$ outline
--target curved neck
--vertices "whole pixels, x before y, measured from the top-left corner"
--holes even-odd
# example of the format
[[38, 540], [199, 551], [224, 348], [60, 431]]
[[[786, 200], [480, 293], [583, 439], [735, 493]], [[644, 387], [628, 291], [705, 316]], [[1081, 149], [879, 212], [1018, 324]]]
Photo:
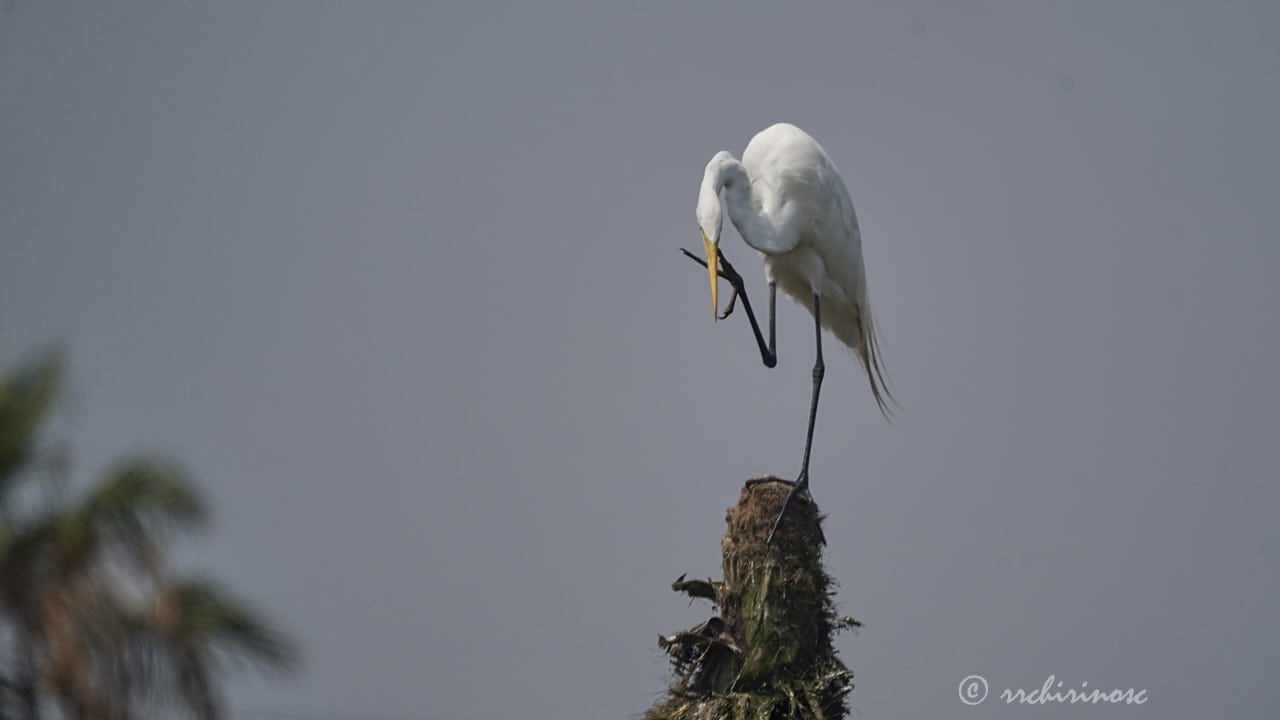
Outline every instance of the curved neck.
[[745, 242], [754, 249], [770, 254], [779, 254], [794, 248], [795, 242], [788, 243], [782, 238], [783, 234], [770, 215], [757, 209], [752, 200], [752, 182], [741, 162], [726, 152], [718, 155], [708, 167], [704, 179], [704, 192], [709, 190], [717, 205], [721, 190], [723, 190], [724, 206], [732, 222]]

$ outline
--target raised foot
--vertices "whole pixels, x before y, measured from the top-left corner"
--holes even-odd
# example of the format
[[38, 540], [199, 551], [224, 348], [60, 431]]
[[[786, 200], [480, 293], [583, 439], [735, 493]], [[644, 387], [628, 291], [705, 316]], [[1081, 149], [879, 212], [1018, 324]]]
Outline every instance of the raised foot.
[[718, 317], [723, 320], [730, 316], [734, 310], [739, 294], [738, 290], [735, 286], [731, 292], [729, 300], [725, 308]]
[[[719, 319], [726, 319], [734, 310], [738, 296], [743, 291], [744, 282], [742, 277], [725, 257], [722, 251], [718, 253], [717, 275], [730, 283], [732, 290], [729, 301], [722, 313], [718, 315]], [[681, 252], [692, 260], [704, 267], [707, 265], [706, 261], [687, 249], [681, 248]]]

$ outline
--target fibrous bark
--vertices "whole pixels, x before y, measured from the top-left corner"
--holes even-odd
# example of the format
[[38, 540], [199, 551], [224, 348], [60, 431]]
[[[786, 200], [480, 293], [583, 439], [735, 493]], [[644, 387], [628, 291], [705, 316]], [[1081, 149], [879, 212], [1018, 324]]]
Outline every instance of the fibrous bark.
[[765, 544], [790, 487], [774, 477], [751, 479], [743, 488], [738, 503], [727, 511], [727, 531], [722, 540], [724, 580], [686, 580], [683, 574], [672, 586], [673, 590], [712, 601], [720, 614], [690, 629], [659, 638], [659, 644], [673, 660], [673, 680], [667, 695], [645, 713], [644, 720], [837, 720], [847, 713], [846, 696], [852, 689], [852, 672], [837, 658], [832, 639], [838, 630], [860, 626], [855, 620], [838, 615], [832, 594], [833, 582], [821, 566], [821, 553], [824, 542], [818, 510], [808, 497], [796, 497], [770, 545]]

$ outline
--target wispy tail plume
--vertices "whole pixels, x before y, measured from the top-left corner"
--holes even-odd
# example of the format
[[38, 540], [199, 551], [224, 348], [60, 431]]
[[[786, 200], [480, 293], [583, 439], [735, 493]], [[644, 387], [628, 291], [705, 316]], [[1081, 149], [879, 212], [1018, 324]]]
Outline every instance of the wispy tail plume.
[[878, 332], [868, 307], [862, 314], [862, 339], [857, 349], [857, 353], [867, 375], [873, 395], [882, 414], [892, 426], [897, 412], [903, 409], [893, 396], [883, 369], [883, 362]]

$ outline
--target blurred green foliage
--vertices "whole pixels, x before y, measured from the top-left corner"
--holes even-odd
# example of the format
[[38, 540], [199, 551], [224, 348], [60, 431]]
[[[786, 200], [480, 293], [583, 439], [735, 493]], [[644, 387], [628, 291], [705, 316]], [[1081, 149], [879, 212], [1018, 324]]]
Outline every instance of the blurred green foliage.
[[0, 719], [35, 720], [45, 715], [120, 720], [170, 713], [205, 719], [221, 717], [218, 678], [229, 661], [247, 661], [262, 668], [287, 669], [296, 661], [293, 646], [254, 611], [209, 580], [174, 576], [165, 569], [165, 543], [175, 534], [204, 523], [205, 506], [187, 475], [174, 464], [155, 457], [132, 457], [117, 463], [83, 493], [69, 494], [63, 454], [41, 435], [59, 399], [64, 363], [61, 351], [39, 353], [0, 373], [0, 658]]

